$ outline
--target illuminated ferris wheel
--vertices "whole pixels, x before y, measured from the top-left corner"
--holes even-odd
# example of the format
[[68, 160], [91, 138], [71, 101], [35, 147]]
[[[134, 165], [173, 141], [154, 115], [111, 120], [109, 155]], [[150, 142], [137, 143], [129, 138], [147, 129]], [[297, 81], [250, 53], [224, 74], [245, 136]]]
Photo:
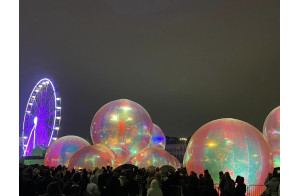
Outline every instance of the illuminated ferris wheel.
[[25, 112], [23, 124], [22, 138], [23, 142], [23, 156], [30, 156], [32, 150], [36, 148], [36, 146], [49, 146], [53, 141], [57, 139], [61, 117], [61, 99], [58, 94], [55, 90], [53, 83], [49, 79], [45, 78], [37, 83], [33, 89], [28, 100]]

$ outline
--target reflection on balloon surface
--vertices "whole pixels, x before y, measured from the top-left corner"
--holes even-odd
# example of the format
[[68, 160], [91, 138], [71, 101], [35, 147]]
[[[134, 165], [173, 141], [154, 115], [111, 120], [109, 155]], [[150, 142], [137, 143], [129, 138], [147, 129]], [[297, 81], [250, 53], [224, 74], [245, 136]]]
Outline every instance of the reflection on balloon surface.
[[102, 144], [106, 146], [113, 151], [119, 164], [122, 164], [127, 162], [136, 154], [141, 150], [149, 145], [151, 141], [153, 132], [153, 126], [152, 121], [147, 111], [140, 105], [132, 101], [125, 99], [120, 99], [108, 103], [100, 108], [95, 115], [92, 121], [90, 132], [93, 144]]
[[163, 166], [164, 165], [169, 165], [175, 168], [178, 166], [173, 156], [166, 151], [160, 148], [153, 147], [149, 147], [142, 150], [136, 155], [133, 158], [131, 162], [140, 168], [146, 168], [150, 166], [159, 167]]
[[171, 155], [173, 157], [175, 164], [176, 167], [173, 167], [176, 169], [181, 168], [181, 165], [177, 158], [175, 156]]
[[219, 171], [228, 172], [230, 173], [231, 177], [235, 179], [237, 175], [243, 176], [245, 179], [245, 183], [249, 185], [258, 184], [264, 184], [264, 180], [266, 179], [268, 172], [273, 172], [273, 158], [271, 149], [265, 138], [263, 136], [255, 127], [245, 122], [234, 119], [226, 118], [212, 121], [202, 126], [194, 133], [189, 142], [184, 160], [188, 173], [192, 171], [196, 172], [197, 174], [204, 173], [204, 169], [208, 169], [214, 181], [218, 183], [219, 181], [218, 175]]
[[97, 145], [93, 145], [85, 147], [76, 152], [71, 158], [70, 160], [68, 169], [71, 171], [74, 168], [76, 170], [84, 169], [89, 170], [89, 169], [93, 171], [96, 167], [100, 168], [103, 166], [105, 167], [109, 165], [109, 166], [114, 167], [114, 159], [115, 159], [114, 155], [111, 150], [109, 150], [106, 146], [99, 144]]
[[50, 145], [50, 146], [47, 150], [44, 159], [44, 165], [47, 166], [55, 167], [59, 165], [63, 165], [68, 166], [69, 161], [72, 155], [76, 152], [82, 148], [90, 145], [87, 141], [80, 137], [71, 135], [72, 136], [65, 136], [58, 139]]
[[157, 125], [153, 123], [153, 134], [151, 142], [149, 146], [150, 147], [155, 147], [165, 149], [165, 147], [166, 141], [165, 136], [163, 132]]
[[267, 117], [264, 123], [263, 129], [263, 133], [264, 135], [267, 139], [273, 151], [274, 167], [280, 167], [280, 106], [278, 106], [278, 107], [272, 110]]

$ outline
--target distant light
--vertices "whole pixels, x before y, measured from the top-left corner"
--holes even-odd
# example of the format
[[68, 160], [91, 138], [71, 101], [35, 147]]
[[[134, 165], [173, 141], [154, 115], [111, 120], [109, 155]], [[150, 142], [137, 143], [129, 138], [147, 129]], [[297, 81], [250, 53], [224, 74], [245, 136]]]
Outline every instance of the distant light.
[[59, 106], [57, 106], [56, 109], [61, 109], [61, 107]]
[[49, 84], [49, 81], [46, 81], [46, 84]]
[[39, 85], [39, 87], [42, 87], [42, 85]]
[[33, 103], [29, 103], [29, 105], [33, 105]]
[[59, 127], [56, 127], [53, 129], [58, 130], [59, 130]]
[[47, 84], [45, 83], [47, 82], [42, 82], [43, 85]]
[[56, 140], [57, 140], [57, 137], [54, 137], [51, 139]]
[[118, 116], [116, 115], [112, 115], [112, 116], [111, 120], [116, 121], [118, 120]]
[[36, 126], [38, 118], [36, 116], [34, 119], [34, 123]]
[[123, 110], [127, 111], [130, 110], [131, 110], [131, 108], [126, 106], [122, 108], [124, 109]]
[[38, 88], [37, 90], [36, 88], [35, 92], [39, 92]]
[[254, 157], [258, 157], [258, 155], [256, 154], [251, 155]]
[[30, 111], [25, 111], [28, 113], [30, 113]]
[[22, 138], [26, 139], [29, 137], [25, 136]]
[[211, 143], [207, 144], [211, 147], [213, 147], [217, 145], [214, 143]]
[[61, 100], [61, 98], [56, 98], [56, 100]]
[[32, 96], [33, 100], [36, 96]]
[[187, 141], [187, 138], [179, 138], [179, 140], [183, 141]]
[[61, 119], [61, 117], [59, 116], [55, 117], [58, 119]]

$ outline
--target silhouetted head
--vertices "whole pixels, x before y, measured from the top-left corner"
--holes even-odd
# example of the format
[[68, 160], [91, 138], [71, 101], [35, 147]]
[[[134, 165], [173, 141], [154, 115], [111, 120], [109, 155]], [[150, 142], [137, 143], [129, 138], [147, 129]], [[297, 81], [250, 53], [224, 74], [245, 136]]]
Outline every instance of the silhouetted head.
[[231, 178], [229, 172], [225, 172], [225, 177], [227, 178]]
[[204, 176], [210, 176], [209, 171], [208, 170], [204, 170]]
[[74, 174], [73, 175], [71, 179], [73, 183], [79, 183], [81, 180], [81, 176], [78, 172]]
[[51, 182], [47, 187], [47, 188], [46, 192], [48, 196], [60, 196], [61, 192], [59, 184], [56, 182]]
[[223, 171], [220, 171], [219, 173], [219, 177], [222, 177], [224, 175]]

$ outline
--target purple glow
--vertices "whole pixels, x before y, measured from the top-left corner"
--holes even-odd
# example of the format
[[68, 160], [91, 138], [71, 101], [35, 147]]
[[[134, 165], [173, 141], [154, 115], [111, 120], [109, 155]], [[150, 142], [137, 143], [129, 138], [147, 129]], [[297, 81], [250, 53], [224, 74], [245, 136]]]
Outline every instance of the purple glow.
[[[57, 133], [55, 133], [54, 127], [58, 126], [60, 121], [56, 119], [57, 113], [60, 113], [60, 110], [57, 110], [57, 102], [55, 89], [53, 83], [49, 79], [45, 78], [37, 83], [33, 89], [28, 100], [24, 118], [22, 135], [23, 139], [23, 149], [24, 153], [23, 156], [30, 156], [31, 152], [37, 145], [42, 146], [49, 146], [52, 141], [52, 137], [56, 137]], [[33, 138], [31, 137], [33, 133]]]

